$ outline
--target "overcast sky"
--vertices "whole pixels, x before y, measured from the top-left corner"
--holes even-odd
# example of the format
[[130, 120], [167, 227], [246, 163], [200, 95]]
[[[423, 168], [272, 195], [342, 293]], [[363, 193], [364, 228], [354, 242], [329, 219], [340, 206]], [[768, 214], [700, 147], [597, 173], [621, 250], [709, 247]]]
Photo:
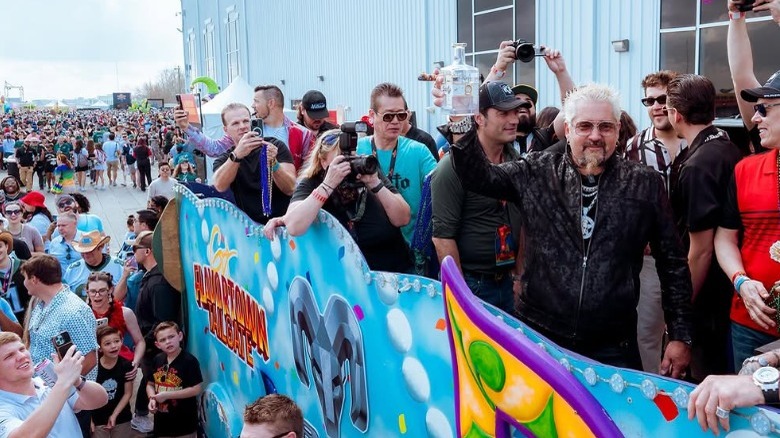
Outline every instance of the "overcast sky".
[[[14, 85], [23, 85], [26, 99], [62, 99], [81, 97], [93, 97], [119, 91], [133, 92], [142, 83], [156, 77], [161, 70], [183, 65], [182, 34], [176, 29], [181, 27], [180, 0], [0, 0], [1, 29], [0, 44], [0, 87], [5, 80]], [[9, 92], [9, 97], [18, 97], [18, 91]]]

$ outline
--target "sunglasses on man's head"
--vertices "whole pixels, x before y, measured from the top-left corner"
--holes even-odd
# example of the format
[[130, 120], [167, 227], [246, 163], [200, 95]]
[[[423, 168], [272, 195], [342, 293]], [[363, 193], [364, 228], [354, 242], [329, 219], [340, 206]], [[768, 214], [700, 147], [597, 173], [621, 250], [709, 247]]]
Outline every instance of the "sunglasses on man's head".
[[394, 118], [397, 118], [399, 122], [405, 121], [408, 118], [409, 114], [406, 110], [402, 112], [392, 113], [387, 113], [379, 114], [384, 122], [388, 123], [392, 122]]
[[770, 108], [776, 106], [780, 106], [780, 103], [775, 103], [773, 104], [755, 104], [753, 107], [754, 111], [760, 115], [762, 117], [766, 117], [767, 115], [767, 108]]
[[646, 97], [642, 99], [641, 100], [642, 104], [647, 107], [651, 107], [652, 106], [657, 102], [661, 105], [665, 105], [667, 101], [667, 94], [663, 94], [655, 97]]

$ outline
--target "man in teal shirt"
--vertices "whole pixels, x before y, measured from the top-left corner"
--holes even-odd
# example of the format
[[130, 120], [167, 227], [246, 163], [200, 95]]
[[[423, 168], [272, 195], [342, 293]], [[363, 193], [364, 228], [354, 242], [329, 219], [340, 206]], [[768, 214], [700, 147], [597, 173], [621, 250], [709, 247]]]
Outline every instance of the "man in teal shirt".
[[381, 170], [398, 190], [411, 208], [411, 221], [401, 229], [407, 243], [411, 243], [420, 207], [424, 177], [436, 168], [436, 162], [428, 149], [421, 143], [401, 136], [405, 121], [410, 115], [406, 108], [402, 90], [396, 84], [383, 83], [376, 86], [371, 93], [371, 108], [368, 116], [373, 120], [374, 136], [361, 138], [357, 146], [357, 155], [374, 155], [378, 158]]

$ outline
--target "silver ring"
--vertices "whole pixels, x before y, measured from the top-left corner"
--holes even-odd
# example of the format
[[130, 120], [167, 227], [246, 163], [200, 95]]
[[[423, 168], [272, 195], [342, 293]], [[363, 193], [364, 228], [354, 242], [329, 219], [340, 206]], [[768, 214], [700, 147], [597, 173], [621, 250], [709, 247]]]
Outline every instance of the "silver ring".
[[719, 418], [724, 419], [728, 419], [730, 414], [730, 410], [723, 409], [722, 407], [718, 406], [716, 409], [716, 416]]

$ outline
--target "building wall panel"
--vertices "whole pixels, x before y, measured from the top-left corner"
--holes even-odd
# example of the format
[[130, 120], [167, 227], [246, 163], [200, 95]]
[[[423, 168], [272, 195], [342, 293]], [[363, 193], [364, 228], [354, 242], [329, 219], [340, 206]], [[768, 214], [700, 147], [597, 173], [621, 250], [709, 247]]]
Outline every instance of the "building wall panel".
[[[644, 108], [639, 101], [643, 95], [640, 85], [641, 80], [647, 73], [657, 70], [660, 10], [660, 0], [635, 1], [609, 0], [537, 0], [537, 41], [561, 50], [571, 74], [576, 84], [595, 82], [611, 84], [621, 92], [623, 106], [634, 119], [638, 126], [645, 127], [649, 124]], [[556, 79], [546, 68], [544, 61], [540, 60], [537, 70], [537, 82], [540, 92], [539, 108], [549, 105], [560, 106], [560, 96]], [[613, 50], [611, 40], [629, 39], [629, 52], [618, 53]]]
[[[237, 0], [210, 2], [182, 1], [183, 9], [197, 9], [197, 14], [185, 14], [185, 25], [202, 30], [204, 17], [219, 17], [219, 42], [217, 51], [218, 77], [214, 79], [224, 88], [227, 76], [224, 21], [227, 7], [234, 4], [241, 13], [239, 28], [246, 33], [246, 47], [242, 46], [242, 74], [250, 84], [276, 84], [285, 94], [286, 106], [310, 89], [318, 89], [326, 95], [330, 109], [342, 105], [348, 108], [347, 119], [356, 119], [368, 112], [371, 89], [380, 82], [389, 81], [397, 84], [404, 89], [410, 108], [417, 111], [419, 126], [428, 129], [438, 122], [440, 115], [429, 115], [425, 108], [431, 107], [430, 84], [417, 81], [419, 72], [432, 70], [432, 62], [440, 60], [449, 63], [451, 43], [456, 40], [456, 17], [455, 2], [448, 0], [406, 0], [367, 2], [344, 0], [317, 1], [311, 0], [278, 1], [262, 0], [253, 1]], [[201, 19], [190, 24], [186, 21], [199, 14]]]

